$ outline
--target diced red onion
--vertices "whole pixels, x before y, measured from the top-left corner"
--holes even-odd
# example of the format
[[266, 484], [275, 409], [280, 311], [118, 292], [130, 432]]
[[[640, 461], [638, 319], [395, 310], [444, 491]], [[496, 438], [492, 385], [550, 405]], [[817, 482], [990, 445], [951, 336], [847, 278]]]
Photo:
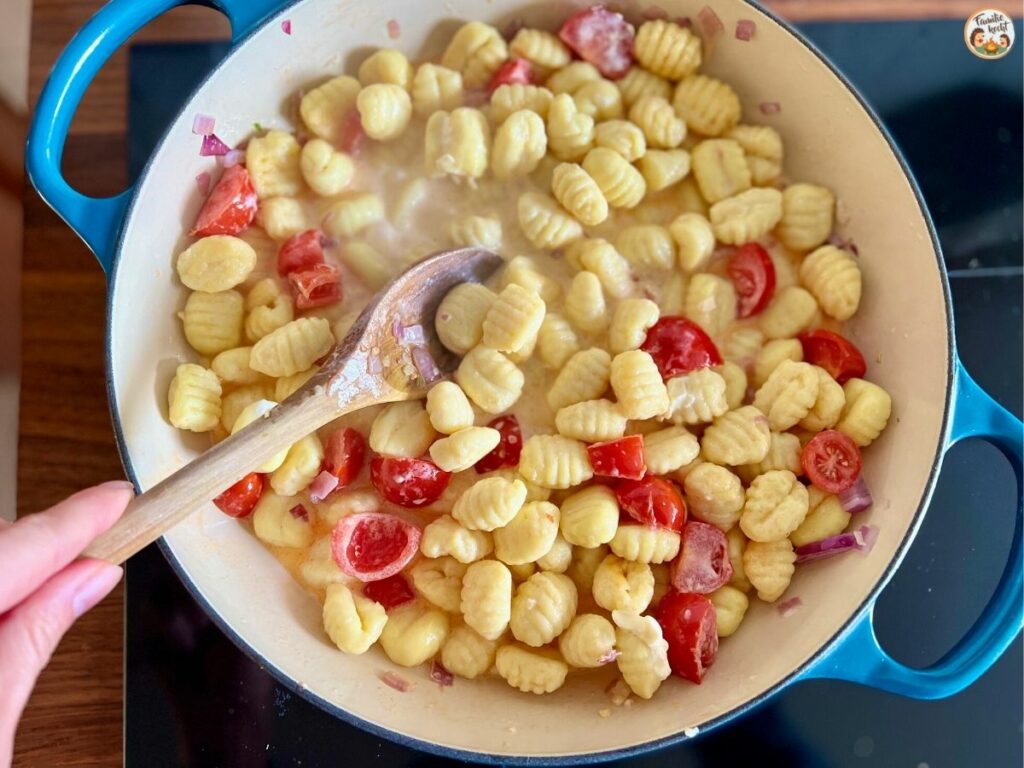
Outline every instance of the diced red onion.
[[776, 604], [776, 608], [780, 614], [785, 618], [791, 615], [799, 609], [803, 604], [801, 597], [793, 597]]
[[211, 175], [207, 172], [203, 172], [194, 177], [200, 192], [204, 197], [209, 194], [211, 187]]
[[215, 126], [215, 118], [205, 114], [197, 113], [194, 118], [192, 129], [193, 134], [205, 136], [212, 134]]
[[838, 498], [844, 510], [852, 515], [870, 508], [873, 504], [873, 499], [871, 493], [862, 476], [860, 476], [852, 487], [839, 494]]
[[439, 662], [435, 660], [432, 663], [430, 673], [430, 679], [444, 687], [449, 687], [453, 685], [454, 679], [453, 674], [449, 671]]
[[215, 135], [212, 133], [203, 137], [203, 141], [199, 152], [200, 156], [224, 156], [232, 149]]
[[781, 105], [777, 102], [762, 102], [759, 106], [761, 113], [765, 115], [773, 115], [781, 112]]
[[794, 548], [797, 556], [796, 563], [802, 563], [821, 559], [852, 550], [868, 552], [872, 549], [877, 539], [878, 531], [875, 526], [864, 525], [852, 532], [842, 533]]
[[404, 330], [404, 326], [402, 323], [400, 318], [396, 317], [393, 321], [391, 331], [392, 331], [392, 335], [397, 341], [401, 341]]
[[750, 41], [754, 36], [756, 29], [756, 25], [754, 21], [747, 19], [742, 19], [737, 22], [735, 31], [735, 35], [738, 40], [745, 41]]
[[381, 373], [383, 366], [379, 354], [369, 356], [368, 365], [368, 372], [371, 374], [376, 375]]
[[390, 39], [397, 39], [401, 33], [400, 25], [397, 19], [390, 19], [387, 23], [387, 33]]
[[292, 35], [292, 23], [290, 19], [286, 19], [281, 22], [281, 28], [285, 35]]
[[427, 384], [430, 384], [442, 378], [442, 374], [435, 362], [429, 351], [426, 347], [414, 347], [412, 350], [413, 361], [417, 369]]
[[621, 654], [621, 652], [615, 649], [611, 649], [601, 656], [598, 660], [599, 664], [607, 664], [615, 661]]
[[874, 548], [879, 536], [879, 530], [877, 526], [866, 524], [860, 527], [857, 532], [861, 539], [862, 543], [860, 548], [862, 552], [866, 554]]
[[489, 103], [490, 98], [487, 89], [465, 89], [463, 95], [463, 102], [465, 106], [472, 107], [481, 107]]
[[411, 688], [411, 683], [406, 679], [395, 673], [387, 671], [377, 673], [378, 678], [385, 684], [399, 692], [406, 692]]
[[420, 345], [426, 344], [426, 339], [423, 327], [418, 325], [406, 326], [401, 329], [400, 341], [407, 344]]
[[667, 19], [669, 15], [665, 9], [658, 6], [651, 6], [642, 11], [642, 17], [645, 19], [650, 20]]
[[681, 16], [674, 19], [675, 23], [684, 28], [688, 29], [692, 28], [693, 24], [692, 18], [688, 16]]
[[856, 256], [859, 256], [859, 250], [854, 241], [850, 238], [834, 233], [828, 238], [827, 242], [831, 245], [847, 250]]
[[698, 12], [698, 17], [706, 42], [711, 42], [723, 33], [725, 28], [720, 18], [710, 6], [705, 6]]
[[225, 153], [221, 158], [221, 162], [224, 168], [229, 168], [244, 162], [245, 158], [245, 150], [233, 149]]
[[309, 487], [309, 492], [310, 500], [315, 503], [322, 501], [338, 486], [339, 480], [337, 476], [327, 470], [323, 470], [318, 474]]
[[309, 520], [309, 515], [307, 509], [301, 503], [292, 507], [289, 512], [294, 519], [301, 520], [308, 522]]

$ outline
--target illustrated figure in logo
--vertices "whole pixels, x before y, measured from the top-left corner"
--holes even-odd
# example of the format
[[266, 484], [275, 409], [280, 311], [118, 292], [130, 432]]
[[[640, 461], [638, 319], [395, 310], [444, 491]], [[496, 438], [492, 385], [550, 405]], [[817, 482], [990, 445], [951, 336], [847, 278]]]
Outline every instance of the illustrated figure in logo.
[[1010, 39], [1008, 34], [1004, 33], [999, 36], [999, 41], [996, 53], [1001, 54], [1005, 53], [1009, 48], [1011, 44]]
[[985, 55], [991, 55], [987, 49], [986, 44], [986, 40], [987, 36], [984, 30], [977, 26], [970, 34], [970, 42], [971, 46], [978, 54]]

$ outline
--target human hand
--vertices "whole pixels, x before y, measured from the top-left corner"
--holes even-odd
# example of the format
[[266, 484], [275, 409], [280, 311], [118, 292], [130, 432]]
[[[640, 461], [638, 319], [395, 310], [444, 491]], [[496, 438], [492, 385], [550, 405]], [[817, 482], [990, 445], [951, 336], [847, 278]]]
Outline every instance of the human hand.
[[9, 765], [12, 756], [14, 735], [18, 721], [38, 676], [64, 634], [77, 618], [101, 601], [114, 587], [122, 576], [122, 568], [102, 561], [77, 558], [87, 545], [116, 521], [133, 495], [132, 485], [125, 481], [113, 481], [81, 491], [43, 512], [23, 517], [13, 524], [0, 519], [0, 766]]

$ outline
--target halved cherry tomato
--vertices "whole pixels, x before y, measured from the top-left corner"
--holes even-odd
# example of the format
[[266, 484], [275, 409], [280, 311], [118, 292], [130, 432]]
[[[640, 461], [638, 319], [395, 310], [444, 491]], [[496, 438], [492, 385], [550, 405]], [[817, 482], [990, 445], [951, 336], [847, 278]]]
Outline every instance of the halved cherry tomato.
[[614, 440], [588, 445], [587, 451], [595, 475], [603, 477], [622, 478], [636, 480], [642, 479], [647, 472], [643, 452], [643, 435], [632, 435]]
[[660, 602], [656, 616], [668, 645], [668, 658], [671, 669], [677, 675], [700, 685], [707, 669], [714, 663], [718, 648], [717, 619], [714, 606], [708, 598], [698, 594], [670, 591]]
[[328, 264], [316, 264], [311, 266], [291, 271], [288, 275], [288, 279], [291, 285], [296, 308], [302, 310], [333, 304], [341, 300], [342, 293], [340, 281], [340, 270], [335, 266]]
[[385, 610], [389, 611], [414, 599], [415, 595], [402, 573], [397, 573], [384, 579], [367, 583], [363, 588], [363, 594], [368, 598], [382, 605]]
[[352, 482], [358, 475], [364, 464], [366, 445], [365, 440], [361, 433], [351, 428], [342, 428], [332, 433], [328, 439], [324, 454], [324, 467], [338, 478], [337, 488], [343, 488]]
[[646, 477], [641, 480], [625, 480], [617, 484], [614, 490], [621, 510], [637, 521], [645, 525], [680, 531], [686, 521], [687, 515], [686, 504], [676, 488], [670, 481], [656, 477]]
[[493, 74], [487, 88], [488, 93], [492, 93], [500, 86], [506, 84], [533, 84], [533, 74], [531, 61], [524, 59], [513, 58], [502, 64]]
[[344, 117], [338, 138], [339, 147], [345, 152], [353, 155], [359, 153], [368, 138], [362, 126], [361, 115], [354, 106]]
[[245, 166], [236, 165], [225, 169], [220, 178], [209, 194], [198, 214], [190, 235], [203, 237], [213, 235], [235, 235], [243, 231], [254, 219], [258, 206], [257, 194]]
[[661, 318], [648, 330], [645, 340], [640, 348], [650, 354], [665, 379], [697, 369], [722, 364], [722, 358], [716, 346], [706, 332], [695, 323], [681, 316], [666, 316]]
[[311, 229], [295, 234], [284, 242], [279, 250], [277, 264], [278, 273], [283, 277], [297, 270], [324, 263], [324, 256], [321, 233], [317, 230]]
[[393, 514], [376, 512], [351, 514], [341, 519], [335, 527], [331, 536], [332, 558], [343, 572], [364, 582], [380, 581], [399, 572], [417, 553], [422, 532], [420, 528]]
[[451, 473], [441, 469], [431, 461], [423, 459], [375, 456], [371, 462], [371, 482], [384, 499], [404, 507], [420, 507], [435, 502], [443, 493], [451, 480]]
[[633, 63], [634, 28], [621, 14], [610, 10], [600, 5], [596, 5], [572, 15], [563, 25], [557, 34], [563, 42], [584, 60], [592, 64], [607, 78], [616, 79], [623, 77]]
[[829, 330], [819, 329], [797, 334], [802, 346], [805, 361], [823, 368], [841, 385], [851, 378], [862, 378], [866, 373], [867, 367], [864, 357], [854, 344], [842, 336]]
[[220, 510], [231, 517], [242, 518], [250, 514], [260, 499], [264, 488], [264, 475], [254, 472], [247, 475], [215, 498], [214, 503]]
[[852, 487], [856, 482], [861, 472], [862, 462], [859, 447], [850, 437], [837, 430], [824, 430], [813, 437], [802, 450], [801, 463], [805, 473], [814, 485], [831, 494], [840, 493]]
[[774, 294], [776, 282], [774, 265], [767, 251], [757, 243], [751, 242], [740, 246], [729, 261], [726, 270], [734, 285], [738, 300], [738, 316], [745, 319], [764, 310]]
[[496, 417], [487, 426], [498, 431], [501, 436], [498, 445], [475, 464], [476, 473], [482, 474], [506, 467], [517, 466], [519, 462], [523, 442], [520, 426], [516, 417], [512, 414]]
[[700, 594], [708, 594], [727, 584], [733, 575], [733, 569], [728, 553], [728, 545], [726, 535], [717, 527], [703, 522], [689, 521], [682, 527], [680, 553], [672, 564], [671, 575], [671, 584], [677, 591]]

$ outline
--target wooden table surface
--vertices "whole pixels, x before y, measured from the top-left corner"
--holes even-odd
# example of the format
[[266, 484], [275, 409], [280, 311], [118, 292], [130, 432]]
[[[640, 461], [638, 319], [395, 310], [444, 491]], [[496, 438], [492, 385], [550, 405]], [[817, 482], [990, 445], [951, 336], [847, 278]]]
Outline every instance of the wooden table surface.
[[[110, 423], [104, 380], [105, 283], [103, 274], [89, 251], [27, 185], [24, 196], [25, 229], [22, 286], [22, 377], [18, 467], [18, 515], [40, 510], [84, 486], [123, 476]], [[120, 588], [80, 622], [67, 636], [43, 674], [22, 719], [15, 746], [15, 766], [121, 765], [122, 753], [123, 592]], [[92, 85], [77, 113], [65, 152], [65, 173], [73, 187], [91, 195], [119, 193], [126, 183], [127, 56], [123, 49], [109, 61]], [[766, 4], [790, 19], [966, 18], [978, 5], [977, 0], [772, 0]], [[77, 29], [102, 5], [101, 0], [35, 0], [31, 30], [30, 93], [33, 105], [55, 59]], [[133, 41], [204, 40], [225, 38], [229, 28], [221, 15], [203, 7], [178, 8], [144, 29]]]

